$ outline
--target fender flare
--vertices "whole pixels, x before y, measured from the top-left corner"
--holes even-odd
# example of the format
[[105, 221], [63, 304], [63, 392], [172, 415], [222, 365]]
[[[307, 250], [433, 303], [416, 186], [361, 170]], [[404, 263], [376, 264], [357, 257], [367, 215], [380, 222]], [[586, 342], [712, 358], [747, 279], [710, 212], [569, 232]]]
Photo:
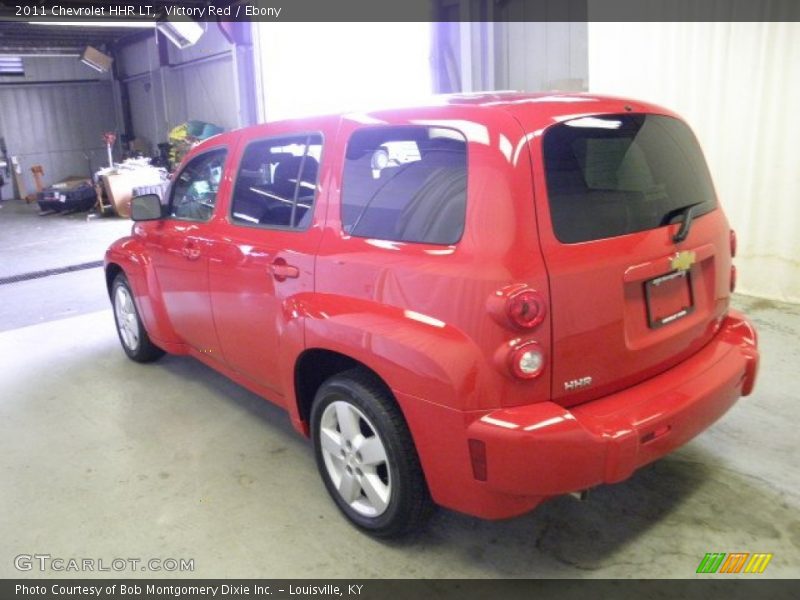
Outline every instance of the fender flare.
[[138, 239], [132, 237], [125, 237], [115, 242], [105, 253], [104, 268], [109, 294], [112, 281], [110, 274], [118, 267], [128, 278], [141, 319], [150, 337], [157, 345], [168, 346], [168, 351], [175, 353], [180, 352], [179, 347], [172, 346], [183, 344], [174, 331], [164, 304], [160, 286], [147, 251]]
[[486, 407], [476, 406], [478, 396], [473, 392], [490, 383], [496, 376], [495, 370], [472, 339], [456, 327], [424, 314], [375, 302], [326, 294], [311, 293], [296, 298], [295, 302], [302, 305], [305, 318], [305, 350], [315, 349], [328, 350], [356, 360], [374, 371], [394, 392], [425, 399], [433, 403], [463, 411], [479, 410]]

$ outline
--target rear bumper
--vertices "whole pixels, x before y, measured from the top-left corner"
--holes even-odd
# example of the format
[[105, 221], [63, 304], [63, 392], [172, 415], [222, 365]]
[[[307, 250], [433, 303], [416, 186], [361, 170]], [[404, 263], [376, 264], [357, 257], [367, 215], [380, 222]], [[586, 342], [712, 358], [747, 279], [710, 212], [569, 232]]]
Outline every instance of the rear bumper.
[[547, 402], [493, 411], [472, 422], [467, 428], [467, 440], [480, 440], [485, 446], [487, 476], [480, 486], [503, 495], [545, 497], [586, 489], [599, 484], [617, 482], [627, 478], [638, 468], [671, 452], [707, 428], [730, 408], [740, 396], [747, 395], [752, 391], [758, 367], [758, 354], [755, 330], [743, 315], [732, 311], [726, 318], [714, 340], [699, 352], [679, 365], [642, 383], [609, 396], [567, 409], [552, 402]]

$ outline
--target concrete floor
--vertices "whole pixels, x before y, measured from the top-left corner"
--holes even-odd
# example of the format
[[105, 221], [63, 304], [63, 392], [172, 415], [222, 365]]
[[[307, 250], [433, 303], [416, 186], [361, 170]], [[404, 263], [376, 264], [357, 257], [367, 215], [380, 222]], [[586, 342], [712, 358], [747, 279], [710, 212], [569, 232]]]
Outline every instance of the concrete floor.
[[20, 274], [101, 260], [108, 245], [114, 240], [129, 233], [132, 221], [111, 216], [100, 217], [93, 211], [68, 214], [53, 214], [40, 217], [37, 203], [27, 204], [18, 200], [7, 200], [0, 203], [0, 258], [0, 279]]
[[45, 271], [101, 261], [107, 247], [115, 240], [130, 233], [131, 221], [110, 216], [100, 217], [93, 212], [40, 216], [37, 203], [27, 204], [17, 200], [0, 201], [0, 280], [11, 278], [23, 278], [18, 283], [0, 285], [0, 331], [100, 310], [108, 307], [102, 270], [97, 268], [83, 270], [42, 278], [27, 278]]
[[[799, 421], [800, 307], [741, 297], [735, 300], [757, 322], [764, 357], [755, 395], [738, 403], [720, 422], [678, 452], [638, 472], [625, 483], [595, 489], [586, 503], [559, 497], [526, 516], [503, 522], [486, 522], [440, 509], [425, 532], [401, 543], [378, 542], [362, 535], [344, 521], [323, 489], [307, 442], [295, 434], [283, 412], [189, 358], [169, 357], [146, 367], [127, 360], [119, 347], [99, 268], [0, 286], [0, 507], [0, 577], [43, 576], [39, 572], [20, 573], [13, 568], [14, 555], [44, 553], [63, 558], [194, 558], [194, 577], [413, 577], [692, 577], [705, 552], [771, 552], [775, 555], [763, 577], [796, 577], [800, 554], [800, 474], [795, 424]], [[14, 251], [3, 235], [2, 257]], [[118, 575], [134, 577], [152, 575], [127, 571]], [[44, 576], [78, 576], [73, 573], [51, 573]]]

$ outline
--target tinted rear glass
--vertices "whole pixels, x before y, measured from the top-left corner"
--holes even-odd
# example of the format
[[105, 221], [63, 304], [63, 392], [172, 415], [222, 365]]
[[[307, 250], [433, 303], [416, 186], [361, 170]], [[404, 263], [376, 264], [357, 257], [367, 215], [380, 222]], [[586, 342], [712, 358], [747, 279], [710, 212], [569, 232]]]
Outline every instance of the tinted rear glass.
[[551, 127], [544, 135], [544, 158], [550, 209], [554, 233], [561, 243], [575, 243], [617, 236], [664, 226], [681, 219], [681, 209], [690, 205], [699, 204], [693, 213], [696, 218], [716, 208], [714, 190], [702, 152], [693, 134], [685, 124], [677, 119], [659, 115], [623, 114], [578, 118]]
[[467, 144], [463, 134], [451, 129], [417, 126], [365, 128], [354, 132], [347, 147], [343, 179], [342, 204], [342, 220], [344, 231], [354, 236], [396, 241], [449, 245], [458, 242], [464, 229], [467, 187]]

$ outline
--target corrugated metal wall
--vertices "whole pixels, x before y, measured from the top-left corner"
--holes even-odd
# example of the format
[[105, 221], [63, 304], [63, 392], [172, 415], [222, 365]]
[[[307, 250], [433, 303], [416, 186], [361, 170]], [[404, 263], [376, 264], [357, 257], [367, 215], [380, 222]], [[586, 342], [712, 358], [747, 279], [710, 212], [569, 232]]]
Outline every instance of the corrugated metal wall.
[[588, 88], [588, 59], [587, 22], [502, 22], [494, 24], [495, 56], [495, 89], [515, 89], [529, 91], [563, 90], [570, 91], [582, 91]]
[[433, 61], [437, 91], [444, 92], [495, 90], [547, 91], [551, 90], [582, 91], [588, 88], [588, 28], [585, 22], [540, 21], [562, 14], [566, 19], [586, 8], [583, 0], [512, 0], [480, 6], [478, 11], [471, 0], [453, 0], [448, 2], [446, 15], [463, 22], [443, 22], [435, 24]]
[[[102, 140], [102, 132], [118, 130], [112, 84], [109, 77], [82, 65], [77, 57], [25, 57], [25, 77], [0, 77], [0, 136], [5, 137], [9, 155], [19, 156], [25, 187], [30, 194], [35, 188], [30, 167], [38, 164], [44, 167], [44, 183], [51, 183], [72, 175], [87, 176], [105, 163], [105, 146]], [[11, 197], [12, 184], [8, 181], [3, 189], [3, 198]]]
[[475, 23], [436, 23], [435, 63], [438, 71], [435, 75], [438, 91], [445, 92], [500, 90], [516, 90], [533, 92], [554, 90], [571, 91], [586, 91], [588, 82], [587, 24], [566, 22], [519, 22]]
[[177, 124], [193, 119], [211, 122], [229, 129], [240, 126], [232, 56], [214, 58], [213, 61], [172, 70], [166, 84], [167, 96], [171, 101], [169, 105], [169, 116], [172, 123]]
[[135, 43], [122, 49], [119, 56], [121, 75], [128, 88], [134, 136], [147, 141], [154, 150], [156, 144], [167, 141], [168, 132], [174, 127], [189, 120], [200, 120], [214, 123], [227, 129], [233, 129], [243, 125], [238, 98], [234, 46], [228, 42], [213, 23], [209, 23], [206, 32], [196, 45], [182, 50], [169, 46], [169, 66], [159, 66], [159, 51], [155, 37]]
[[23, 57], [25, 76], [0, 76], [0, 83], [10, 83], [77, 80], [93, 79], [110, 81], [111, 77], [110, 73], [101, 73], [81, 63], [78, 55], [73, 56], [57, 56], [39, 57], [31, 56]]

